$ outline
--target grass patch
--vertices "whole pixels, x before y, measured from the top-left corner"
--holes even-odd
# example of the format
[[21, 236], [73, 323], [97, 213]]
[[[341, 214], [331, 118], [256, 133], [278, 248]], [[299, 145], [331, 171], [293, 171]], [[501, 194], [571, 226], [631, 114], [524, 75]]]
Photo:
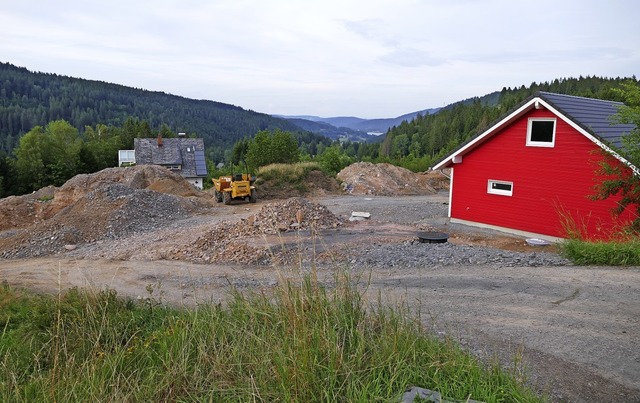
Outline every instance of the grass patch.
[[562, 253], [575, 264], [580, 265], [595, 265], [618, 266], [640, 266], [640, 240], [636, 239], [623, 242], [619, 241], [603, 242], [590, 242], [578, 239], [571, 239], [564, 241], [561, 245]]
[[0, 401], [346, 401], [396, 401], [407, 386], [415, 385], [440, 391], [447, 399], [474, 399], [489, 402], [533, 402], [541, 400], [497, 365], [486, 367], [451, 342], [442, 342], [425, 332], [418, 317], [412, 315], [406, 307], [388, 307], [379, 302], [371, 307], [366, 305], [353, 280], [341, 273], [330, 288], [322, 286], [313, 275], [306, 275], [299, 282], [287, 281], [268, 294], [231, 292], [226, 306], [210, 304], [188, 310], [176, 309], [157, 304], [117, 298], [114, 291], [84, 292], [75, 289], [55, 297], [30, 295], [5, 287], [0, 290], [0, 327]]
[[299, 162], [301, 163], [289, 164], [272, 164], [258, 168], [257, 175], [262, 181], [273, 181], [273, 183], [277, 185], [289, 183], [290, 184], [298, 184], [304, 182], [309, 172], [315, 170], [321, 170], [320, 164], [316, 162]]

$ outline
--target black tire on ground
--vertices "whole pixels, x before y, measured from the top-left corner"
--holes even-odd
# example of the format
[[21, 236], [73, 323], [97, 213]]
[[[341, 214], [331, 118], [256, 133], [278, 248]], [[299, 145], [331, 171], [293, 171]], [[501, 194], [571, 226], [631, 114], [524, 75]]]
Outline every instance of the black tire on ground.
[[231, 200], [231, 193], [229, 192], [222, 192], [223, 196], [223, 201], [225, 205], [226, 205], [230, 204]]
[[223, 197], [222, 193], [216, 190], [214, 191], [215, 197], [215, 201], [219, 203], [222, 202], [223, 198]]
[[257, 193], [255, 189], [251, 189], [250, 199], [249, 199], [251, 203], [256, 203], [257, 199]]

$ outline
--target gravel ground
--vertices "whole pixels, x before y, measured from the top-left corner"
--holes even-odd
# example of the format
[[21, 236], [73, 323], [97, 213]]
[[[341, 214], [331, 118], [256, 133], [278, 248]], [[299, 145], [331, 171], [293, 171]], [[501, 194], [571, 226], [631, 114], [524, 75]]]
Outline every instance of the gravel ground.
[[541, 252], [512, 252], [490, 247], [463, 245], [456, 245], [449, 243], [435, 244], [421, 243], [413, 239], [397, 245], [375, 244], [368, 248], [362, 250], [362, 254], [354, 255], [350, 261], [354, 265], [358, 267], [365, 267], [373, 269], [381, 269], [390, 267], [417, 268], [428, 266], [491, 265], [498, 267], [516, 267], [563, 266], [571, 263], [557, 254]]
[[[111, 235], [86, 243], [78, 242], [73, 251], [58, 245], [56, 249], [46, 249], [47, 257], [29, 258], [29, 249], [19, 248], [21, 259], [0, 259], [0, 273], [6, 282], [47, 292], [56, 292], [59, 287], [111, 287], [124, 296], [145, 297], [149, 283], [162, 290], [162, 297], [167, 303], [184, 304], [223, 300], [231, 287], [256, 290], [270, 289], [288, 275], [295, 276], [300, 272], [285, 262], [296, 262], [298, 269], [318, 268], [322, 280], [330, 283], [334, 270], [347, 268], [365, 281], [367, 294], [390, 303], [402, 303], [420, 314], [426, 328], [443, 337], [452, 337], [483, 359], [497, 358], [506, 366], [512, 365], [514, 357], [523, 357], [517, 368], [534, 388], [548, 395], [550, 401], [607, 401], [640, 402], [640, 280], [640, 268], [576, 267], [557, 254], [552, 247], [530, 247], [519, 237], [447, 223], [447, 194], [395, 197], [327, 196], [310, 200], [324, 206], [344, 224], [318, 229], [291, 230], [290, 220], [273, 235], [247, 234], [246, 225], [260, 226], [251, 220], [269, 203], [216, 205], [202, 215], [183, 218], [181, 209], [171, 221], [164, 220], [162, 211], [151, 202], [153, 225], [148, 220], [144, 231], [104, 232]], [[419, 244], [415, 233], [425, 230], [445, 231], [450, 236], [448, 244]], [[371, 212], [371, 219], [351, 223], [348, 219], [353, 211]], [[128, 222], [127, 211], [122, 211], [104, 222]], [[9, 239], [21, 231], [0, 231], [0, 239]], [[138, 200], [125, 192], [119, 200]], [[132, 208], [139, 217], [149, 212]]]

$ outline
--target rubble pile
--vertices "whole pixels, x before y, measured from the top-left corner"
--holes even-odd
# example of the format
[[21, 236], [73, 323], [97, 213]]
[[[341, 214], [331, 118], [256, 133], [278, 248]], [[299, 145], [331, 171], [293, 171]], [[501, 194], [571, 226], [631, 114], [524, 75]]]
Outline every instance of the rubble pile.
[[344, 191], [350, 194], [361, 195], [393, 196], [398, 195], [423, 195], [436, 193], [436, 190], [429, 184], [430, 178], [425, 175], [416, 173], [401, 167], [386, 163], [375, 164], [368, 162], [359, 162], [346, 167], [337, 174], [337, 178], [342, 182]]
[[[18, 215], [22, 217], [18, 220], [3, 220], [0, 237], [0, 258], [18, 258], [42, 256], [58, 253], [67, 245], [85, 244], [107, 239], [114, 239], [161, 228], [174, 221], [202, 213], [212, 206], [212, 201], [206, 197], [183, 197], [184, 193], [197, 195], [196, 189], [189, 189], [190, 185], [179, 176], [163, 168], [155, 166], [141, 166], [129, 168], [112, 168], [88, 175], [78, 175], [59, 188], [46, 188], [31, 195], [7, 198], [0, 201], [0, 216]], [[149, 189], [163, 189], [166, 193]]]
[[[194, 242], [192, 250], [188, 252], [174, 251], [173, 256], [180, 259], [184, 255], [191, 255], [190, 260], [201, 262], [237, 262], [252, 263], [257, 262], [268, 263], [275, 259], [280, 260], [286, 258], [280, 253], [276, 254], [271, 250], [261, 245], [255, 238], [262, 235], [273, 235], [283, 232], [299, 230], [314, 230], [336, 228], [342, 225], [342, 221], [328, 210], [326, 206], [310, 202], [303, 198], [298, 197], [270, 203], [261, 208], [256, 214], [243, 219], [238, 223], [226, 222], [217, 224]], [[253, 236], [253, 242], [250, 241]]]
[[172, 259], [181, 260], [187, 260], [199, 263], [228, 263], [232, 262], [243, 263], [254, 263], [258, 262], [269, 263], [270, 259], [268, 252], [265, 247], [251, 245], [245, 235], [245, 230], [236, 223], [228, 222], [223, 222], [216, 225], [198, 238], [192, 245], [186, 245], [182, 248], [176, 248], [169, 252], [168, 257]]
[[341, 220], [328, 210], [326, 206], [310, 202], [303, 198], [297, 197], [278, 202], [270, 203], [263, 207], [258, 213], [243, 220], [243, 224], [247, 231], [254, 234], [274, 234], [290, 230], [300, 230], [336, 228], [342, 224]]
[[0, 231], [27, 226], [46, 219], [49, 202], [54, 197], [55, 187], [47, 187], [31, 194], [19, 196], [10, 196], [6, 198], [0, 199]]

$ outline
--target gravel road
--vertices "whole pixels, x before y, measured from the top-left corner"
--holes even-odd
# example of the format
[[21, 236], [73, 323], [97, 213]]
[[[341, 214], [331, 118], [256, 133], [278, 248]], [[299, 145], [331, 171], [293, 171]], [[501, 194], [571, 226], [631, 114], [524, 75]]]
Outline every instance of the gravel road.
[[[147, 285], [155, 285], [154, 297], [170, 303], [190, 305], [199, 302], [224, 300], [230, 286], [246, 289], [267, 289], [276, 285], [284, 277], [309, 268], [317, 260], [321, 278], [329, 282], [334, 270], [346, 268], [367, 281], [366, 292], [376, 299], [379, 295], [389, 303], [403, 302], [421, 317], [425, 326], [442, 337], [452, 337], [482, 359], [498, 358], [505, 365], [512, 365], [514, 357], [522, 357], [519, 370], [532, 386], [556, 402], [607, 401], [640, 402], [640, 268], [580, 267], [571, 265], [550, 247], [529, 247], [522, 239], [494, 232], [449, 224], [445, 218], [447, 209], [447, 194], [395, 197], [331, 196], [312, 199], [346, 221], [344, 226], [315, 233], [309, 231], [287, 232], [274, 239], [256, 237], [245, 241], [269, 247], [274, 251], [295, 250], [302, 264], [294, 268], [268, 261], [251, 264], [196, 264], [184, 261], [157, 259], [162, 253], [141, 253], [168, 247], [174, 242], [194, 241], [199, 228], [190, 217], [188, 225], [172, 224], [171, 229], [80, 246], [75, 250], [35, 259], [0, 260], [0, 277], [9, 283], [48, 292], [73, 286], [116, 289], [120, 295], [145, 298]], [[201, 220], [207, 223], [241, 219], [256, 212], [265, 201], [254, 205], [219, 206]], [[424, 244], [416, 241], [416, 230], [443, 230], [451, 236], [446, 244]], [[348, 223], [352, 211], [371, 212], [371, 219]], [[114, 250], [125, 247], [140, 253], [114, 254]]]

